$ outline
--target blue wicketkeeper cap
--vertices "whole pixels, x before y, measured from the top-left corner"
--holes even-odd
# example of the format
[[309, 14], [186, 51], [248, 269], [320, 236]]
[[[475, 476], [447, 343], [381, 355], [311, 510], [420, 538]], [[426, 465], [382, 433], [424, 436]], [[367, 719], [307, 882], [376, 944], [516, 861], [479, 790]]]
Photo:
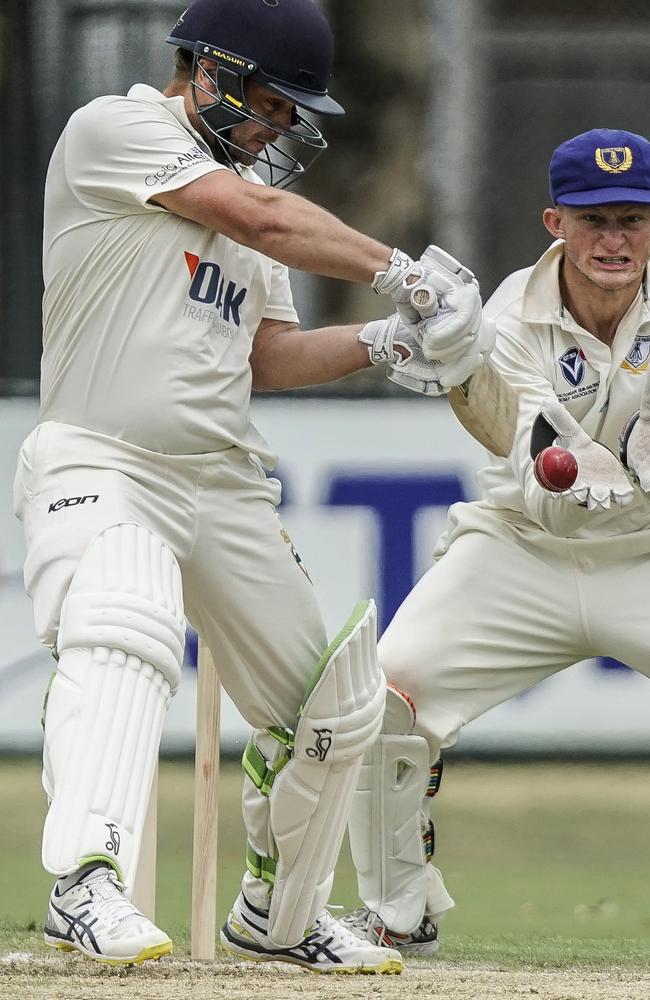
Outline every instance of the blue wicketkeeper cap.
[[549, 169], [549, 190], [554, 205], [585, 206], [612, 203], [650, 203], [650, 142], [642, 136], [622, 130], [594, 129], [572, 138], [558, 146], [552, 156]]

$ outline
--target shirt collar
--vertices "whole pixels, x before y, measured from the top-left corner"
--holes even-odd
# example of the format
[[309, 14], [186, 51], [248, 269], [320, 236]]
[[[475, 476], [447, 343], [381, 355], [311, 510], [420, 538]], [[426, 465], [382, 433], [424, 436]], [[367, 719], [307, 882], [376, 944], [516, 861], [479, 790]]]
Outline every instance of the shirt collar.
[[134, 99], [163, 105], [200, 144], [202, 149], [205, 149], [212, 157], [212, 152], [203, 138], [194, 128], [190, 122], [185, 107], [184, 98], [179, 95], [171, 97], [167, 97], [161, 92], [146, 84], [136, 84], [129, 89], [127, 96]]
[[549, 247], [534, 266], [525, 287], [522, 308], [522, 321], [530, 323], [557, 323], [561, 316], [563, 307], [560, 294], [559, 275], [560, 263], [563, 257], [564, 241], [558, 240]]

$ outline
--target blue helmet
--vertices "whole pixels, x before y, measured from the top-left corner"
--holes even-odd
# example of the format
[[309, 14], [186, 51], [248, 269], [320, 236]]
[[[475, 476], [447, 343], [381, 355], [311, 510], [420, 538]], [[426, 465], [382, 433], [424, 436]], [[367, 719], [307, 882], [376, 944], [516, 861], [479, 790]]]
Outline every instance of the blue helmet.
[[[295, 180], [327, 145], [318, 127], [299, 114], [298, 109], [322, 115], [343, 115], [345, 110], [327, 94], [333, 59], [333, 36], [326, 18], [314, 0], [195, 0], [180, 17], [167, 38], [168, 42], [193, 53], [192, 90], [196, 112], [217, 140], [227, 162], [237, 169], [238, 154], [252, 155], [231, 141], [230, 132], [234, 125], [251, 120], [273, 128], [279, 139], [270, 143], [260, 155], [251, 157], [267, 165], [271, 185], [285, 186]], [[274, 91], [295, 105], [291, 126], [283, 129], [265, 119], [249, 106], [246, 90], [246, 80], [252, 80]], [[197, 90], [210, 99], [208, 104], [197, 101]], [[201, 61], [210, 60], [210, 71]]]

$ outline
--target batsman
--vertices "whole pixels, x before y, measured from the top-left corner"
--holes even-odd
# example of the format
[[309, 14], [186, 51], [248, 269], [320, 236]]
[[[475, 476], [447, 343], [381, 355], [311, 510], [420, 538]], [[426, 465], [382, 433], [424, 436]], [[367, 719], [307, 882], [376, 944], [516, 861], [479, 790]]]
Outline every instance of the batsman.
[[[244, 816], [248, 840], [242, 888], [220, 936], [227, 949], [247, 959], [288, 961], [319, 972], [400, 972], [401, 955], [357, 938], [324, 908], [364, 751], [377, 737], [385, 706], [385, 679], [376, 661], [375, 604], [363, 600], [329, 646], [313, 588], [277, 516], [280, 483], [267, 475], [276, 457], [250, 420], [251, 389], [276, 390], [330, 381], [377, 363], [412, 391], [436, 395], [467, 379], [490, 352], [492, 334], [482, 324], [477, 282], [452, 258], [431, 247], [422, 262], [354, 230], [311, 202], [284, 190], [327, 145], [315, 121], [344, 112], [328, 91], [333, 59], [333, 36], [318, 4], [308, 0], [196, 0], [180, 16], [166, 41], [176, 47], [175, 74], [163, 93], [145, 85], [91, 101], [72, 115], [53, 153], [46, 182], [44, 232], [44, 325], [40, 421], [20, 451], [14, 502], [28, 541], [25, 574], [38, 636], [58, 658], [45, 709], [43, 779], [49, 801], [42, 846], [43, 867], [55, 877], [45, 927], [46, 944], [105, 962], [137, 963], [170, 953], [173, 943], [130, 900], [165, 711], [180, 682], [186, 615], [211, 650], [226, 690], [255, 731], [245, 754]], [[398, 311], [386, 321], [302, 331], [292, 301], [288, 267], [366, 284], [391, 297]], [[424, 317], [410, 303], [413, 284], [434, 294], [437, 306]]]
[[[536, 264], [509, 275], [485, 305], [484, 315], [496, 324], [496, 343], [491, 362], [502, 378], [518, 391], [519, 409], [509, 457], [493, 457], [479, 474], [480, 500], [451, 506], [446, 531], [435, 547], [434, 562], [400, 608], [379, 644], [379, 659], [390, 683], [383, 733], [366, 756], [350, 817], [350, 840], [364, 906], [342, 920], [361, 937], [390, 948], [432, 954], [438, 947], [438, 920], [454, 905], [432, 860], [434, 840], [429, 808], [442, 774], [441, 752], [454, 745], [463, 724], [575, 662], [598, 655], [614, 657], [650, 677], [650, 635], [646, 605], [650, 581], [650, 309], [648, 301], [648, 260], [650, 252], [650, 141], [624, 130], [596, 129], [567, 140], [554, 151], [550, 164], [551, 205], [543, 212], [544, 225], [555, 240]], [[568, 449], [577, 460], [577, 477], [568, 489], [548, 491], [535, 478], [534, 458], [548, 445]]]

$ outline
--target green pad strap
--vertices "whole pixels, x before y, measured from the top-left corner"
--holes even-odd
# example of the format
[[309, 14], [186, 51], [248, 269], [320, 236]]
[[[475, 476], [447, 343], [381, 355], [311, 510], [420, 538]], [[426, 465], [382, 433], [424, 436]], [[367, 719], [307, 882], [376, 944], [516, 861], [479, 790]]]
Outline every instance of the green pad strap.
[[267, 728], [267, 732], [278, 742], [286, 746], [290, 749], [294, 748], [295, 738], [293, 733], [290, 729], [272, 726]]
[[290, 759], [290, 754], [282, 754], [272, 764], [268, 763], [251, 738], [246, 747], [242, 759], [242, 765], [245, 772], [263, 796], [268, 797], [276, 776], [286, 765]]
[[247, 842], [246, 853], [246, 865], [248, 870], [254, 877], [259, 878], [271, 885], [274, 885], [276, 868], [277, 863], [275, 859], [258, 854], [251, 845], [250, 842]]
[[303, 703], [298, 713], [300, 718], [303, 712], [305, 704], [317, 685], [329, 661], [337, 650], [350, 635], [367, 611], [369, 604], [369, 600], [362, 600], [356, 604], [349, 619], [338, 634], [328, 646], [320, 658], [312, 675], [303, 698]]
[[124, 876], [121, 868], [115, 859], [112, 858], [105, 855], [90, 855], [80, 858], [78, 865], [78, 869], [93, 862], [100, 862], [112, 868], [116, 873], [120, 882], [124, 883]]

